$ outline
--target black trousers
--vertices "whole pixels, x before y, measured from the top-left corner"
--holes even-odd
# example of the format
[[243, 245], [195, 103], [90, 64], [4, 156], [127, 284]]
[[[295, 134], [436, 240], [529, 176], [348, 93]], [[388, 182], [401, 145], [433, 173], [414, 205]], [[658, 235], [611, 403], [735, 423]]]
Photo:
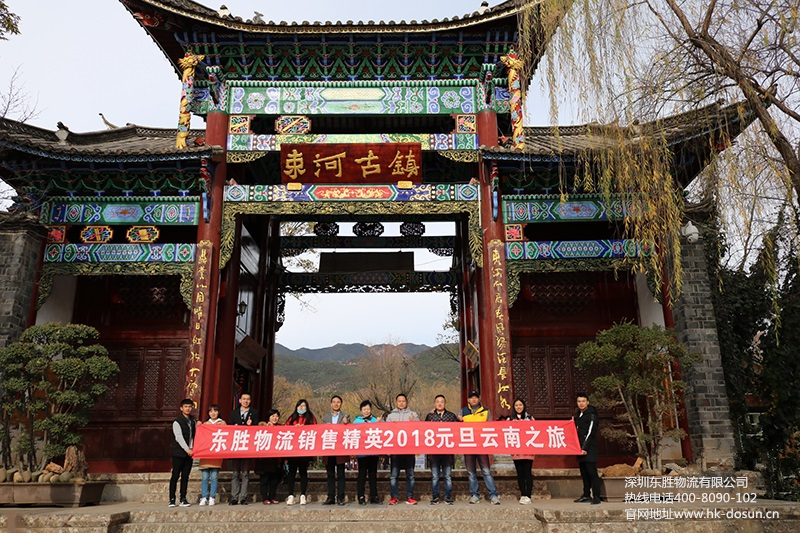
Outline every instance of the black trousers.
[[533, 484], [532, 467], [533, 461], [531, 460], [519, 459], [521, 460], [514, 460], [517, 476], [518, 485], [521, 495], [530, 498], [532, 493]]
[[345, 497], [345, 463], [337, 464], [337, 457], [329, 457], [326, 467], [327, 475], [327, 496], [328, 500], [334, 500], [334, 497], [340, 501], [344, 501]]
[[288, 495], [294, 495], [294, 490], [297, 472], [299, 471], [300, 477], [300, 495], [306, 495], [308, 484], [308, 467], [310, 462], [310, 458], [294, 458], [288, 460]]
[[368, 475], [369, 477], [370, 500], [377, 500], [377, 473], [379, 456], [367, 456], [358, 458], [357, 494], [358, 498], [363, 498], [365, 494], [365, 486]]
[[189, 477], [192, 465], [192, 457], [176, 457], [172, 456], [172, 463], [173, 465], [169, 488], [170, 492], [169, 493], [170, 501], [175, 501], [176, 489], [179, 476], [180, 478], [180, 501], [186, 500]]
[[259, 474], [259, 485], [261, 500], [263, 501], [276, 499], [276, 494], [282, 473], [281, 471], [277, 471], [273, 472], [263, 472]]
[[589, 498], [591, 497], [595, 501], [600, 501], [600, 479], [597, 470], [597, 462], [578, 462], [583, 483], [583, 497]]

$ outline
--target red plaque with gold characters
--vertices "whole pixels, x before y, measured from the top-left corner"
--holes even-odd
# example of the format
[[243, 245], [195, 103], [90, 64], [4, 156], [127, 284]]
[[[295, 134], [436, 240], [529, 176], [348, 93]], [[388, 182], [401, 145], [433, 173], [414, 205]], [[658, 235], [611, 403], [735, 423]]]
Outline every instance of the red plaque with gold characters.
[[384, 143], [380, 144], [281, 144], [281, 174], [283, 183], [392, 183], [400, 181], [408, 181], [420, 183], [422, 178], [421, 143]]

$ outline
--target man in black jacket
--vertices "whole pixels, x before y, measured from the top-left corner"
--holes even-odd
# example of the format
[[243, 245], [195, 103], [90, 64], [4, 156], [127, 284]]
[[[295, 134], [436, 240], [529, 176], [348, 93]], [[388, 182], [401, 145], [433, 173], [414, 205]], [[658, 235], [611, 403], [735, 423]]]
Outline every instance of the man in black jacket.
[[583, 495], [574, 501], [580, 503], [590, 502], [594, 505], [601, 503], [599, 492], [600, 486], [600, 481], [597, 470], [597, 436], [599, 423], [596, 409], [590, 405], [588, 395], [582, 392], [577, 394], [577, 410], [573, 419], [576, 425], [579, 440], [581, 447], [581, 455], [577, 457], [583, 484]]
[[[231, 487], [231, 498], [228, 505], [247, 505], [247, 491], [249, 480], [250, 459], [231, 459], [230, 461], [233, 475]], [[240, 408], [233, 410], [228, 420], [228, 425], [258, 425], [260, 420], [258, 411], [251, 408], [251, 397], [249, 393], [242, 393], [239, 399]]]
[[169, 488], [169, 507], [176, 507], [176, 491], [178, 479], [180, 476], [180, 507], [186, 507], [190, 505], [186, 499], [188, 482], [192, 465], [193, 445], [196, 429], [196, 422], [191, 413], [194, 407], [194, 402], [188, 398], [181, 401], [180, 408], [181, 413], [172, 424], [173, 435], [171, 449], [172, 463], [173, 465]]

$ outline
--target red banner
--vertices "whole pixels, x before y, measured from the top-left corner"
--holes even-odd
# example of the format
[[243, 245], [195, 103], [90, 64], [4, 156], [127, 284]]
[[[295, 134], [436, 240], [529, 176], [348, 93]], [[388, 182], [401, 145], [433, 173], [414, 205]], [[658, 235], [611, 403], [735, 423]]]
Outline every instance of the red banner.
[[400, 181], [408, 181], [420, 183], [422, 178], [421, 145], [417, 143], [383, 143], [379, 144], [281, 144], [281, 174], [283, 183], [394, 183]]
[[206, 424], [198, 426], [194, 447], [194, 458], [233, 458], [421, 454], [510, 454], [533, 455], [580, 455], [580, 447], [574, 422], [567, 420], [537, 420], [533, 421], [506, 421], [479, 423], [400, 422], [364, 424], [332, 424], [301, 426], [225, 426]]

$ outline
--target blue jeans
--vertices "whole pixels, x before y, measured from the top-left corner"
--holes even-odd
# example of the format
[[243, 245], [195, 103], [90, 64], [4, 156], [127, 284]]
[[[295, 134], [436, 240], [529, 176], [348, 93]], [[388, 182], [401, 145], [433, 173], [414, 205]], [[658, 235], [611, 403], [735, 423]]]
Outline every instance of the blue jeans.
[[390, 481], [390, 498], [397, 498], [399, 493], [398, 478], [400, 470], [405, 468], [406, 476], [406, 491], [407, 499], [413, 498], [414, 488], [414, 471], [415, 455], [393, 455], [391, 458]]
[[430, 463], [432, 479], [432, 497], [438, 500], [440, 492], [440, 470], [444, 483], [444, 494], [445, 500], [450, 500], [452, 495], [452, 477], [453, 455], [430, 455]]
[[[219, 468], [208, 468], [201, 470], [202, 475], [201, 480], [201, 497], [205, 499], [209, 497], [216, 498], [218, 482], [218, 478]], [[209, 492], [208, 485], [210, 479], [210, 490]]]
[[498, 495], [490, 468], [489, 455], [465, 455], [465, 460], [469, 483], [470, 492], [471, 496], [480, 496], [476, 470], [476, 465], [480, 466], [485, 486], [489, 492], [490, 497], [497, 497]]

